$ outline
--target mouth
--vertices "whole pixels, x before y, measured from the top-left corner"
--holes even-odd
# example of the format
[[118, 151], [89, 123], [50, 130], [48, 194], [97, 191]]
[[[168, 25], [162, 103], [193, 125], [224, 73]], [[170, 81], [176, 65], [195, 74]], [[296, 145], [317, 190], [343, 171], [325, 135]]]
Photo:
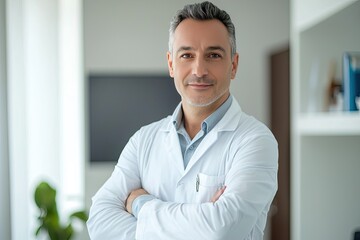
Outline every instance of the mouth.
[[198, 90], [202, 90], [207, 89], [213, 86], [213, 84], [207, 83], [189, 83], [188, 86], [194, 89]]

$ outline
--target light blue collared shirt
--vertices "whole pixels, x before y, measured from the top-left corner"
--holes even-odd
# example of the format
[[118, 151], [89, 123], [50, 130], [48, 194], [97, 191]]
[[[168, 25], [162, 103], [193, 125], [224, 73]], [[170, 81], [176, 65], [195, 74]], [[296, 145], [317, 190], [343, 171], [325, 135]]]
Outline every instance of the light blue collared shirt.
[[178, 134], [179, 140], [183, 158], [184, 165], [184, 169], [186, 168], [190, 160], [197, 148], [208, 132], [210, 132], [225, 114], [229, 108], [232, 102], [232, 97], [228, 97], [228, 98], [219, 108], [203, 121], [201, 125], [201, 129], [193, 139], [191, 139], [186, 131], [184, 124], [183, 117], [183, 113], [182, 109], [181, 104], [177, 107], [173, 114], [173, 122]]
[[[193, 139], [190, 138], [184, 127], [183, 114], [181, 102], [175, 110], [172, 116], [174, 125], [177, 130], [178, 135], [183, 158], [184, 165], [184, 169], [186, 168], [191, 158], [199, 145], [204, 138], [215, 126], [221, 119], [225, 114], [231, 105], [232, 101], [231, 94], [226, 101], [214, 112], [201, 123], [201, 129]], [[155, 199], [155, 197], [151, 195], [141, 195], [134, 200], [132, 204], [132, 209], [133, 215], [137, 218], [139, 212], [142, 206], [148, 201]]]

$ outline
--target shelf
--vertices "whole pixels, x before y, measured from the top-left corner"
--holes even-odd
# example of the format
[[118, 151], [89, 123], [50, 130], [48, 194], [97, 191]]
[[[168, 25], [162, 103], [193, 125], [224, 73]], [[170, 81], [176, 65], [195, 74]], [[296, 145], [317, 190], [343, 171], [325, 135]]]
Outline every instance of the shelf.
[[295, 13], [294, 20], [294, 27], [299, 31], [303, 31], [314, 26], [319, 23], [326, 21], [327, 18], [331, 17], [338, 12], [352, 4], [358, 0], [340, 0], [342, 1], [334, 0], [326, 0], [326, 4], [323, 0], [321, 1], [309, 1], [306, 3], [299, 1], [294, 2], [301, 2], [300, 6], [296, 6], [298, 11]]
[[354, 26], [354, 23], [360, 23], [360, 1], [359, 1], [338, 12], [332, 16], [306, 30], [299, 33], [298, 37], [300, 42], [299, 47], [298, 67], [299, 72], [297, 76], [298, 85], [299, 101], [300, 112], [317, 111], [326, 111], [327, 107], [328, 91], [331, 79], [336, 79], [341, 84], [343, 79], [342, 70], [342, 58], [345, 51], [360, 51], [360, 28]]
[[350, 135], [348, 136], [360, 135], [360, 112], [320, 112], [318, 113], [311, 113], [300, 115], [296, 123], [297, 130], [299, 134], [304, 135]]
[[[328, 112], [330, 80], [342, 81], [342, 56], [345, 51], [360, 51], [360, 29], [357, 25], [360, 21], [360, 0], [291, 0], [292, 20], [291, 30], [292, 34], [291, 50], [292, 54], [292, 72], [291, 81], [292, 97], [291, 108], [292, 112], [291, 147], [291, 236], [291, 240], [316, 239], [322, 239], [333, 240], [349, 238], [360, 222], [359, 205], [360, 195], [357, 185], [352, 184], [360, 181], [358, 170], [360, 166], [360, 112]], [[333, 208], [340, 203], [341, 207]]]

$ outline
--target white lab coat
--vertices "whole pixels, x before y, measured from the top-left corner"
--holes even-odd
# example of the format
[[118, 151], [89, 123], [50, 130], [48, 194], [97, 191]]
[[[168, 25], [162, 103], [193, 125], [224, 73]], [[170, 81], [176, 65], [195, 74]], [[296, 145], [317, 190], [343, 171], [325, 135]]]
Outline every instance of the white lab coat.
[[[265, 125], [242, 112], [237, 102], [234, 98], [232, 104], [225, 115], [211, 131], [204, 138], [196, 150], [185, 171], [177, 133], [170, 117], [141, 128], [130, 140], [123, 151], [112, 175], [93, 198], [93, 204], [90, 210], [90, 216], [87, 223], [90, 237], [95, 240], [127, 239], [166, 240], [184, 239], [209, 240], [213, 239], [236, 240], [248, 239], [255, 240], [262, 239], [268, 211], [277, 189], [278, 150], [275, 138]], [[140, 211], [137, 219], [125, 211], [124, 206], [126, 198], [131, 191], [139, 187], [143, 188], [157, 198], [144, 204]], [[211, 198], [222, 185], [227, 186], [224, 194], [214, 203], [209, 202]], [[197, 177], [200, 181], [197, 188]]]

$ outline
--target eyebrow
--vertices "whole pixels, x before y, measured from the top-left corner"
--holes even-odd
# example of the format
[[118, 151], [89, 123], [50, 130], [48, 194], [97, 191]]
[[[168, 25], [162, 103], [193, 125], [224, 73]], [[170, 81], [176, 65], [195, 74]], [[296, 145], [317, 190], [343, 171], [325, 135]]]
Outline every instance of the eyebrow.
[[223, 47], [219, 46], [211, 46], [207, 48], [207, 51], [211, 51], [218, 50], [223, 51], [221, 52], [226, 53], [225, 49]]
[[[213, 51], [218, 50], [224, 52], [222, 53], [226, 53], [226, 51], [223, 47], [219, 46], [210, 46], [208, 47], [207, 47], [206, 51]], [[189, 46], [183, 46], [179, 48], [176, 52], [177, 53], [184, 51], [194, 50], [194, 48]]]
[[184, 51], [194, 50], [194, 48], [189, 46], [183, 46], [179, 48], [176, 52], [177, 53]]

